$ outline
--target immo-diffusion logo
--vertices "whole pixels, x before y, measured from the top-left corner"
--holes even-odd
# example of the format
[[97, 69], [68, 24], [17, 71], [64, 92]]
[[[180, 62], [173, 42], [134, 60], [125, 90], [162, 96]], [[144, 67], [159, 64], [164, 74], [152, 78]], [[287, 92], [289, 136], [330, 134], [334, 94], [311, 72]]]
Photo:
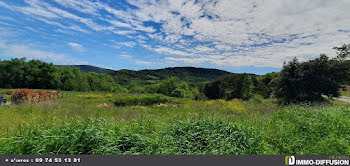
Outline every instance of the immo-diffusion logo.
[[286, 156], [285, 159], [285, 165], [295, 165], [295, 157], [293, 156]]
[[330, 165], [334, 166], [341, 165], [349, 165], [350, 161], [350, 160], [344, 159], [333, 159], [335, 160], [327, 159], [319, 159], [315, 160], [311, 159], [296, 159], [295, 156], [286, 156], [285, 159], [285, 165]]

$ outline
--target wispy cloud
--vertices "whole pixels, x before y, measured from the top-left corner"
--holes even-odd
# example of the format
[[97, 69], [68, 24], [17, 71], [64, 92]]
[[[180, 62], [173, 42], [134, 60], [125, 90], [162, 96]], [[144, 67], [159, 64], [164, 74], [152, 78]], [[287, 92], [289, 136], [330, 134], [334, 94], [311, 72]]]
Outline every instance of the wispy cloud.
[[[185, 58], [165, 58], [171, 61], [180, 61], [184, 63], [210, 63], [228, 66], [241, 66], [245, 65], [281, 67], [283, 61], [294, 56], [298, 56], [304, 59], [313, 58], [309, 55], [317, 55], [321, 52], [331, 53], [331, 47], [347, 42], [350, 42], [347, 35], [339, 31], [339, 29], [350, 29], [350, 17], [343, 12], [350, 7], [349, 1], [339, 0], [334, 1], [324, 0], [296, 0], [280, 1], [276, 0], [258, 1], [237, 1], [228, 0], [206, 1], [192, 1], [184, 0], [156, 2], [129, 0], [128, 2], [138, 7], [135, 14], [140, 20], [158, 23], [162, 25], [162, 35], [150, 34], [149, 37], [164, 43], [169, 46], [155, 49], [156, 52], [182, 56], [189, 55], [193, 57]], [[175, 47], [181, 40], [184, 40], [191, 45], [186, 51], [194, 54], [188, 54], [181, 48]]]
[[0, 55], [5, 56], [7, 56], [13, 58], [20, 58], [24, 57], [28, 59], [28, 60], [33, 59], [37, 59], [55, 63], [58, 64], [69, 64], [84, 63], [81, 61], [79, 61], [74, 58], [68, 56], [63, 54], [58, 54], [33, 48], [29, 47], [30, 46], [23, 45], [9, 44], [4, 41], [0, 41]]
[[72, 42], [67, 43], [69, 46], [76, 50], [80, 52], [83, 52], [84, 50], [83, 46], [80, 44]]
[[[350, 27], [350, 1], [346, 0], [266, 0], [262, 1], [256, 0], [169, 0], [162, 1], [146, 0], [129, 0], [125, 2], [111, 3], [107, 1], [77, 0], [56, 0], [52, 3], [36, 0], [25, 0], [23, 5], [16, 5], [0, 1], [0, 6], [13, 12], [20, 13], [51, 26], [55, 27], [54, 31], [69, 35], [69, 32], [80, 33], [89, 37], [108, 36], [107, 40], [99, 39], [102, 44], [119, 48], [124, 47], [135, 48], [139, 46], [143, 49], [137, 53], [142, 56], [144, 51], [152, 51], [158, 59], [164, 60], [170, 64], [186, 64], [199, 66], [209, 64], [228, 67], [245, 66], [280, 67], [286, 61], [296, 56], [303, 60], [311, 59], [321, 53], [327, 53], [334, 57], [334, 53], [331, 48], [345, 43], [350, 43], [349, 37]], [[71, 39], [65, 41], [71, 47], [81, 51], [87, 49], [77, 43], [70, 43]], [[3, 15], [0, 19], [13, 19]], [[140, 60], [138, 64], [148, 64]]]
[[113, 43], [117, 44], [118, 47], [123, 46], [129, 47], [133, 47], [137, 44], [134, 42], [115, 42]]
[[133, 56], [126, 54], [120, 54], [122, 55], [117, 55], [129, 61], [130, 62], [134, 63], [138, 65], [145, 66], [149, 66], [153, 64], [155, 64], [149, 61], [142, 60], [133, 58]]
[[65, 7], [71, 8], [81, 12], [93, 15], [99, 15], [97, 6], [92, 2], [87, 0], [53, 0], [57, 3]]
[[150, 48], [153, 49], [155, 52], [160, 53], [168, 54], [173, 55], [184, 56], [188, 56], [191, 54], [183, 51], [178, 50], [174, 50], [174, 49], [167, 47], [158, 47], [156, 48]]

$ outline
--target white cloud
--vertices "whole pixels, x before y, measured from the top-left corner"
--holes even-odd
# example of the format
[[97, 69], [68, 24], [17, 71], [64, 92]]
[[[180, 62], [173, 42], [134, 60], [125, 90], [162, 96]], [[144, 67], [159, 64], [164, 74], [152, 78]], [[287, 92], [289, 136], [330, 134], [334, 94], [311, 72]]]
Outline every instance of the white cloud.
[[[77, 32], [90, 33], [90, 29], [99, 32], [104, 32], [129, 37], [133, 42], [118, 43], [115, 47], [125, 46], [132, 47], [138, 44], [157, 53], [166, 55], [165, 59], [170, 62], [194, 64], [208, 63], [226, 66], [251, 66], [280, 67], [284, 61], [296, 56], [303, 60], [313, 58], [321, 53], [327, 53], [334, 57], [331, 47], [350, 42], [349, 36], [350, 26], [350, 1], [346, 0], [232, 0], [166, 0], [162, 1], [150, 0], [126, 0], [136, 8], [123, 9], [100, 1], [78, 0], [54, 0], [61, 8], [55, 7], [49, 3], [37, 0], [25, 0], [26, 4], [22, 6], [10, 5], [4, 2], [0, 2], [1, 7], [26, 14], [32, 16], [41, 21], [59, 27], [58, 31], [63, 33], [70, 29]], [[76, 23], [67, 25], [62, 23], [62, 19], [68, 19]], [[144, 24], [150, 22], [158, 25], [160, 29]], [[81, 14], [69, 12], [66, 8], [72, 9]], [[153, 43], [146, 43], [149, 38]], [[84, 24], [89, 30], [84, 29]]]
[[20, 58], [24, 57], [28, 59], [37, 59], [52, 62], [56, 64], [72, 64], [82, 62], [70, 57], [69, 57], [63, 54], [58, 54], [50, 52], [34, 49], [24, 45], [19, 45], [9, 44], [4, 41], [0, 41], [0, 55], [4, 56], [8, 56], [14, 58]]
[[158, 48], [153, 48], [154, 51], [159, 53], [163, 53], [173, 55], [185, 56], [189, 56], [191, 54], [183, 51], [177, 50], [176, 50], [166, 47], [156, 47]]
[[92, 64], [93, 66], [97, 66], [98, 67], [112, 70], [117, 70], [113, 67], [100, 64]]
[[139, 60], [135, 60], [134, 62], [139, 65], [142, 65], [147, 66], [152, 64], [152, 62]]
[[211, 52], [216, 51], [214, 50], [216, 49], [205, 46], [198, 46], [194, 49], [197, 51], [204, 52]]
[[122, 55], [117, 55], [129, 61], [130, 62], [131, 62], [138, 65], [145, 66], [149, 66], [153, 64], [152, 62], [142, 60], [133, 58], [131, 55], [125, 54], [120, 54]]
[[76, 50], [80, 52], [83, 52], [84, 51], [84, 47], [81, 45], [77, 43], [71, 42], [70, 42], [66, 44], [70, 45], [69, 46]]
[[53, 0], [57, 3], [65, 7], [71, 8], [76, 10], [77, 11], [84, 13], [90, 14], [93, 15], [98, 15], [98, 9], [96, 5], [92, 2], [87, 0]]
[[108, 22], [117, 27], [131, 28], [131, 25], [127, 23], [121, 22], [117, 20], [107, 20]]
[[[0, 20], [4, 20], [9, 21], [17, 22], [14, 18], [6, 16], [1, 16], [0, 14]], [[0, 6], [1, 6], [1, 5], [0, 4]]]
[[74, 30], [76, 31], [85, 33], [90, 34], [91, 32], [80, 27], [81, 26], [74, 25], [72, 25], [68, 27], [69, 29]]
[[[334, 53], [331, 48], [335, 46], [350, 42], [349, 35], [337, 30], [350, 30], [350, 9], [350, 1], [344, 0], [288, 0], [284, 1], [274, 0], [257, 1], [227, 0], [207, 1], [205, 0], [196, 2], [185, 0], [172, 0], [159, 2], [153, 1], [142, 1], [130, 0], [128, 1], [140, 9], [134, 11], [137, 19], [145, 21], [151, 21], [162, 24], [161, 30], [165, 37], [159, 34], [154, 34], [148, 35], [153, 39], [163, 42], [168, 46], [164, 46], [154, 49], [156, 52], [181, 56], [190, 55], [188, 58], [169, 57], [165, 58], [170, 61], [180, 61], [186, 63], [202, 63], [207, 62], [219, 65], [234, 66], [242, 66], [247, 65], [275, 67], [280, 67], [284, 61], [296, 56], [303, 60], [313, 58], [323, 52], [328, 53]], [[179, 40], [196, 47], [187, 49], [193, 54], [184, 53], [181, 49], [174, 47]], [[193, 38], [188, 39], [183, 36], [191, 36], [192, 34]], [[219, 51], [220, 59], [216, 59]]]
[[126, 30], [116, 30], [112, 31], [114, 34], [123, 35], [133, 34], [137, 32], [134, 31]]
[[[99, 31], [103, 30], [105, 28], [96, 23], [92, 20], [88, 18], [84, 18], [71, 13], [61, 9], [54, 7], [51, 5], [43, 1], [33, 0], [25, 0], [25, 2], [29, 5], [27, 6], [20, 6], [22, 7], [15, 6], [11, 6], [5, 3], [1, 2], [0, 5], [10, 10], [21, 12], [27, 15], [34, 16], [38, 16], [33, 18], [40, 19], [41, 21], [45, 20], [42, 18], [51, 19], [60, 19], [64, 18], [71, 19], [78, 22], [82, 23], [94, 30]], [[49, 23], [49, 19], [44, 22]], [[51, 24], [54, 22], [50, 20]]]
[[120, 46], [120, 45], [123, 46], [129, 47], [133, 47], [137, 44], [134, 42], [113, 42], [116, 44]]
[[128, 59], [131, 59], [133, 57], [131, 56], [126, 54], [122, 54], [118, 56]]

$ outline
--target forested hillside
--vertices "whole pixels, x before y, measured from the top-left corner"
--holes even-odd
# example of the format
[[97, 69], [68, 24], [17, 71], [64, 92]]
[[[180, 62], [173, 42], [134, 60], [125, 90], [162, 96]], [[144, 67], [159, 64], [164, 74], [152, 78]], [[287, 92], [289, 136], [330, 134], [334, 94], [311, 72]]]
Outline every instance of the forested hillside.
[[141, 85], [153, 84], [165, 79], [172, 77], [177, 77], [184, 81], [190, 82], [191, 83], [195, 83], [215, 80], [217, 78], [221, 76], [231, 74], [231, 73], [226, 71], [215, 69], [198, 68], [192, 67], [175, 67], [173, 68], [169, 68], [153, 70], [142, 70], [138, 71], [128, 70], [123, 70], [115, 71], [112, 75], [116, 77], [117, 82], [122, 85], [127, 85], [134, 81]]
[[59, 67], [74, 68], [79, 68], [81, 71], [86, 72], [93, 72], [98, 73], [109, 74], [114, 72], [114, 70], [103, 68], [98, 67], [89, 65], [56, 65]]

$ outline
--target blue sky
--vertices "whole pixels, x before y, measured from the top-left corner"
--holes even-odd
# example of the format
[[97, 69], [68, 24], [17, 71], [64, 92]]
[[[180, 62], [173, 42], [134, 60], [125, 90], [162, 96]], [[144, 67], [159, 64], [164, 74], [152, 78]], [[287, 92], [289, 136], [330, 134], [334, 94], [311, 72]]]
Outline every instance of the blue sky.
[[221, 69], [233, 72], [247, 72], [259, 74], [274, 71], [279, 71], [285, 61], [289, 60], [296, 56], [301, 60], [308, 60], [316, 57], [323, 52], [334, 58], [335, 53], [332, 47], [350, 43], [350, 1], [344, 0], [200, 0], [107, 0], [0, 0], [0, 59], [8, 59], [18, 57], [27, 57], [27, 59], [39, 59], [56, 64], [86, 64], [115, 69], [152, 69], [177, 66], [190, 66]]

